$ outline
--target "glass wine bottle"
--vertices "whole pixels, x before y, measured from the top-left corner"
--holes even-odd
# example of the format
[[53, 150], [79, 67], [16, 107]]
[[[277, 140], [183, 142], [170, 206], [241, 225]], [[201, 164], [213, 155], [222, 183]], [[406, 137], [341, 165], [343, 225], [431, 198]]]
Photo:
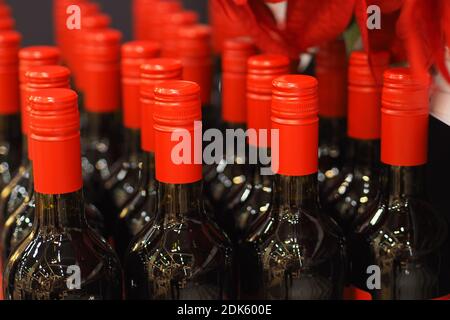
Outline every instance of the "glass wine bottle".
[[[133, 239], [125, 259], [126, 295], [128, 299], [165, 299], [169, 300], [190, 299], [223, 299], [232, 297], [229, 287], [231, 283], [231, 251], [225, 234], [212, 223], [204, 210], [202, 198], [201, 131], [201, 110], [200, 87], [191, 81], [171, 80], [157, 85], [155, 89], [154, 119], [155, 145], [156, 178], [159, 184], [158, 195], [158, 210], [154, 223], [146, 225], [142, 231]], [[170, 138], [176, 134], [180, 139], [184, 151], [175, 156], [174, 150], [180, 147], [179, 142]]]
[[272, 168], [275, 175], [275, 188], [269, 222], [261, 227], [264, 232], [257, 233], [258, 240], [255, 244], [258, 250], [259, 268], [255, 271], [261, 277], [256, 296], [261, 299], [286, 299], [290, 300], [319, 299], [342, 299], [345, 273], [345, 250], [342, 232], [332, 219], [323, 212], [319, 204], [317, 175], [318, 165], [317, 149], [318, 145], [318, 124], [317, 81], [314, 77], [301, 75], [286, 75], [273, 80], [273, 94], [271, 114], [272, 130], [279, 130], [279, 154], [272, 153]]
[[[373, 299], [403, 300], [434, 299], [449, 294], [441, 291], [445, 286], [439, 282], [441, 274], [448, 273], [448, 268], [443, 264], [441, 247], [447, 235], [447, 226], [442, 216], [435, 212], [426, 197], [424, 170], [427, 160], [429, 97], [429, 79], [417, 79], [408, 68], [393, 68], [385, 71], [382, 93], [381, 130], [381, 161], [384, 166], [382, 176], [382, 186], [381, 193], [376, 203], [367, 210], [366, 214], [358, 219], [353, 241], [352, 270], [354, 283], [361, 289], [371, 292]], [[373, 281], [367, 278], [372, 274], [367, 274], [369, 267], [377, 271]]]
[[0, 195], [0, 214], [4, 220], [26, 200], [30, 199], [30, 190], [32, 190], [31, 171], [31, 163], [29, 159], [28, 144], [28, 123], [26, 115], [26, 80], [25, 75], [30, 67], [44, 65], [55, 65], [59, 63], [60, 59], [60, 52], [56, 47], [44, 46], [34, 46], [21, 49], [19, 52], [19, 74], [21, 107], [22, 143], [21, 163], [17, 172], [8, 184], [2, 191]]
[[123, 117], [124, 135], [123, 150], [120, 157], [111, 167], [111, 174], [105, 182], [105, 188], [109, 194], [109, 198], [113, 201], [114, 207], [118, 208], [117, 214], [127, 201], [134, 196], [138, 189], [139, 181], [141, 174], [142, 162], [140, 122], [141, 118], [140, 111], [140, 66], [145, 63], [160, 55], [160, 44], [152, 42], [134, 41], [126, 43], [122, 47], [121, 73], [122, 77]]
[[85, 300], [122, 299], [121, 267], [117, 257], [109, 245], [94, 231], [86, 223], [83, 200], [79, 124], [79, 116], [76, 93], [68, 89], [46, 89], [40, 91], [30, 98], [30, 131], [33, 148], [33, 166], [36, 197], [36, 218], [31, 232], [10, 257], [4, 273], [4, 295], [6, 299], [17, 300], [62, 300], [66, 299]]
[[157, 205], [157, 186], [155, 178], [155, 162], [154, 158], [155, 142], [153, 126], [153, 116], [154, 90], [155, 86], [163, 81], [181, 79], [182, 71], [182, 66], [179, 60], [168, 58], [156, 58], [141, 66], [140, 105], [141, 111], [140, 115], [141, 135], [141, 146], [143, 153], [141, 175], [137, 193], [124, 205], [120, 212], [117, 228], [115, 231], [115, 246], [120, 258], [123, 258], [130, 242], [135, 235], [141, 231], [146, 224], [151, 222], [155, 217]]

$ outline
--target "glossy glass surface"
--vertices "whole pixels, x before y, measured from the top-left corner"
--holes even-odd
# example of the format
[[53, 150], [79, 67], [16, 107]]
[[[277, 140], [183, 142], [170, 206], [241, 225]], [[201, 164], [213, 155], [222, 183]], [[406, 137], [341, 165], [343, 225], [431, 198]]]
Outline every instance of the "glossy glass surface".
[[6, 266], [4, 277], [4, 295], [6, 299], [20, 300], [39, 299], [61, 300], [66, 299], [88, 300], [105, 299], [121, 299], [122, 295], [121, 271], [119, 260], [109, 245], [94, 231], [87, 224], [85, 220], [82, 191], [59, 195], [50, 195], [36, 194], [36, 214], [37, 218], [34, 223], [32, 232], [25, 239], [11, 256]]
[[342, 299], [346, 262], [344, 240], [341, 230], [327, 215], [323, 213], [319, 205], [317, 187], [317, 176], [314, 174], [301, 177], [276, 176], [273, 206], [269, 217], [248, 240], [253, 243], [256, 251], [253, 256], [258, 259], [253, 272], [259, 277], [259, 281], [254, 281], [253, 293], [248, 297], [262, 299]]
[[424, 166], [412, 167], [387, 166], [383, 169], [382, 192], [376, 203], [368, 209], [366, 214], [357, 220], [355, 237], [351, 243], [355, 246], [352, 250], [353, 280], [356, 285], [367, 290], [367, 266], [372, 265], [379, 266], [381, 274], [381, 288], [371, 290], [373, 299], [431, 299], [449, 293], [441, 291], [444, 285], [440, 283], [441, 273], [448, 273], [448, 267], [443, 264], [440, 249], [447, 235], [447, 225], [440, 215], [436, 213], [426, 199], [423, 174]]
[[201, 182], [192, 184], [160, 184], [158, 189], [159, 207], [157, 215], [153, 224], [147, 224], [141, 232], [133, 239], [125, 260], [126, 287], [126, 295], [128, 299], [202, 299], [223, 299], [232, 297], [230, 289], [231, 284], [231, 250], [226, 237], [209, 218], [205, 213], [201, 196]]
[[20, 118], [18, 114], [12, 115], [0, 115], [0, 190], [2, 190], [11, 180], [20, 164], [21, 150]]

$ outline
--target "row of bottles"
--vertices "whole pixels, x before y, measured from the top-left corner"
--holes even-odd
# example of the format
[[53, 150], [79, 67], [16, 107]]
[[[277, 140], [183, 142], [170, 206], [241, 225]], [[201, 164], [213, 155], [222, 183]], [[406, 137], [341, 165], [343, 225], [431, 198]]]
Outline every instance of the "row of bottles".
[[[110, 27], [110, 20], [93, 1], [54, 1], [55, 33], [58, 46], [20, 47], [20, 33], [0, 30], [0, 97], [5, 101], [0, 129], [4, 141], [6, 169], [0, 199], [4, 298], [9, 299], [362, 299], [435, 299], [449, 294], [448, 270], [442, 245], [447, 237], [446, 225], [425, 198], [423, 172], [427, 159], [429, 79], [416, 79], [408, 68], [390, 68], [388, 53], [351, 52], [349, 61], [343, 40], [333, 41], [322, 46], [316, 56], [316, 77], [296, 74], [289, 56], [260, 52], [250, 37], [223, 39], [219, 59], [213, 60], [210, 26], [197, 24], [197, 13], [183, 10], [178, 1], [141, 0], [133, 2], [135, 40], [121, 44], [121, 33]], [[78, 4], [85, 15], [82, 30], [65, 29], [65, 10], [72, 2]], [[222, 154], [215, 154], [214, 161], [199, 161], [217, 134], [224, 136]], [[180, 141], [173, 138], [182, 132], [188, 134], [187, 150], [181, 151], [182, 162], [173, 158]], [[379, 278], [372, 285], [368, 281], [372, 268], [379, 271]], [[150, 9], [159, 14], [146, 16]]]

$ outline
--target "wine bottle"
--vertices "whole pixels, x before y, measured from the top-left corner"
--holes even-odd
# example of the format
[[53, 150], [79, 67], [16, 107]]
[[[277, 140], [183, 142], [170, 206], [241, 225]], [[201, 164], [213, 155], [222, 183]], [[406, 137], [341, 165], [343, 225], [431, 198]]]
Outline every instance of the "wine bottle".
[[349, 65], [348, 80], [348, 105], [347, 148], [348, 156], [342, 168], [335, 178], [327, 183], [328, 187], [322, 194], [321, 201], [327, 211], [341, 227], [347, 236], [357, 215], [362, 215], [377, 197], [379, 190], [379, 149], [381, 106], [381, 92], [383, 72], [389, 66], [389, 54], [385, 52], [379, 52], [371, 54], [371, 60], [369, 65], [369, 56], [363, 52], [356, 51], [351, 54]]
[[32, 189], [31, 172], [31, 164], [29, 160], [28, 143], [28, 120], [26, 114], [26, 99], [27, 95], [26, 90], [26, 80], [25, 75], [30, 67], [44, 65], [55, 65], [59, 63], [60, 59], [60, 52], [57, 48], [49, 46], [34, 46], [21, 49], [19, 52], [19, 73], [21, 108], [22, 148], [21, 159], [21, 163], [17, 172], [8, 184], [2, 191], [0, 195], [0, 214], [4, 220], [26, 200], [30, 198], [30, 190]]
[[219, 116], [217, 106], [211, 106], [212, 74], [212, 55], [210, 39], [211, 35], [210, 26], [199, 24], [180, 28], [178, 35], [178, 49], [179, 55], [177, 58], [181, 60], [183, 67], [183, 79], [195, 82], [200, 85], [201, 91], [203, 129], [213, 128], [217, 128], [219, 123]]
[[179, 54], [177, 49], [178, 39], [178, 34], [180, 29], [189, 26], [196, 24], [198, 21], [198, 14], [194, 11], [187, 11], [174, 12], [167, 15], [163, 22], [162, 31], [161, 30], [162, 36], [161, 43], [162, 47], [162, 51], [161, 55], [164, 57], [173, 58], [178, 58]]
[[12, 31], [0, 31], [0, 86], [3, 90], [0, 90], [0, 147], [1, 151], [0, 156], [1, 169], [0, 178], [0, 191], [9, 184], [19, 165], [21, 153], [20, 114], [20, 99], [18, 73], [18, 54], [21, 40], [21, 36], [18, 32]]
[[[31, 231], [35, 216], [35, 198], [33, 178], [33, 171], [31, 168], [30, 175], [29, 197], [22, 202], [17, 209], [12, 212], [7, 218], [4, 224], [1, 238], [2, 254], [3, 261], [6, 261], [10, 254]], [[25, 92], [28, 98], [43, 89], [58, 88], [70, 88], [70, 71], [65, 67], [54, 65], [50, 66], [44, 66], [30, 67], [25, 75], [26, 79], [26, 85]], [[104, 224], [103, 217], [96, 207], [88, 203], [85, 206], [87, 220], [89, 225], [100, 234], [104, 235]], [[28, 134], [28, 143], [30, 156], [32, 152], [32, 141]], [[27, 103], [26, 116], [29, 117], [30, 110], [29, 103]], [[29, 160], [32, 161], [32, 155]]]
[[336, 177], [342, 168], [344, 162], [346, 141], [345, 142], [346, 122], [347, 86], [347, 59], [345, 43], [343, 39], [338, 39], [326, 43], [319, 48], [316, 58], [315, 74], [320, 85], [318, 90], [319, 108], [319, 173], [318, 175], [320, 192], [328, 192], [331, 187], [335, 182]]
[[[427, 200], [424, 177], [424, 170], [427, 160], [429, 97], [429, 79], [416, 78], [408, 68], [393, 68], [385, 71], [382, 93], [381, 132], [381, 161], [384, 165], [381, 194], [377, 201], [358, 222], [353, 241], [360, 245], [352, 260], [353, 280], [358, 287], [371, 293], [373, 299], [408, 300], [437, 298], [449, 292], [440, 292], [439, 274], [449, 271], [443, 264], [439, 249], [447, 235], [447, 225], [441, 216], [437, 214]], [[373, 271], [378, 269], [378, 281], [367, 279], [371, 275], [366, 273], [371, 265]]]
[[79, 116], [76, 93], [68, 89], [45, 89], [34, 94], [30, 99], [30, 131], [33, 148], [33, 166], [36, 197], [36, 217], [32, 231], [11, 256], [6, 266], [4, 277], [4, 295], [6, 299], [17, 300], [32, 300], [50, 299], [54, 300], [73, 299], [79, 300], [120, 299], [122, 294], [121, 271], [118, 259], [110, 246], [87, 225], [84, 213], [80, 148]]
[[[159, 183], [158, 196], [158, 210], [154, 223], [146, 225], [142, 231], [133, 239], [125, 260], [125, 285], [127, 299], [223, 299], [232, 297], [228, 288], [230, 284], [231, 252], [226, 236], [210, 220], [204, 210], [202, 201], [201, 126], [196, 124], [201, 118], [201, 108], [200, 87], [191, 81], [170, 80], [157, 85], [155, 89], [154, 117], [155, 145], [156, 179]], [[183, 145], [183, 160], [171, 156], [180, 145], [170, 137], [178, 134], [182, 135], [181, 141]]]
[[259, 268], [260, 284], [258, 297], [262, 299], [287, 299], [291, 300], [310, 299], [342, 299], [345, 270], [345, 251], [342, 233], [335, 223], [321, 209], [318, 199], [318, 184], [317, 180], [318, 160], [317, 152], [318, 144], [318, 122], [317, 81], [314, 77], [301, 75], [285, 75], [273, 80], [273, 93], [271, 113], [272, 129], [279, 131], [279, 155], [272, 154], [272, 168], [275, 175], [275, 189], [270, 219], [259, 236], [258, 246]]
[[104, 29], [84, 33], [83, 45], [84, 49], [83, 59], [84, 89], [84, 96], [87, 124], [82, 133], [83, 159], [82, 157], [83, 177], [87, 194], [87, 200], [92, 203], [101, 211], [105, 218], [105, 225], [108, 236], [112, 235], [118, 208], [116, 208], [104, 185], [112, 171], [112, 164], [119, 158], [120, 131], [120, 121], [118, 113], [120, 105], [120, 45], [121, 33], [113, 29]]
[[[243, 139], [246, 128], [246, 103], [247, 62], [250, 57], [256, 54], [256, 48], [252, 40], [248, 38], [241, 37], [227, 40], [224, 44], [222, 54], [222, 107], [223, 133], [226, 133], [227, 129], [233, 130], [236, 135], [240, 133]], [[205, 191], [208, 201], [212, 206], [214, 212], [218, 213], [225, 209], [231, 211], [238, 208], [240, 204], [240, 200], [246, 189], [248, 176], [245, 163], [245, 150], [241, 150], [239, 155], [233, 143], [233, 149], [227, 150], [227, 146], [231, 146], [228, 140], [224, 145], [224, 152], [221, 162], [205, 165], [203, 174], [205, 187]], [[226, 222], [220, 213], [217, 219], [230, 235], [234, 235], [234, 229], [235, 225], [234, 221]], [[231, 154], [231, 158], [225, 156]]]
[[154, 90], [155, 86], [163, 81], [181, 79], [182, 71], [182, 66], [179, 60], [168, 58], [155, 58], [146, 63], [141, 66], [140, 99], [140, 106], [141, 110], [139, 119], [141, 128], [141, 146], [143, 155], [142, 159], [139, 183], [137, 187], [137, 193], [125, 203], [120, 212], [117, 228], [115, 231], [115, 247], [121, 259], [123, 258], [132, 238], [142, 230], [145, 225], [152, 222], [155, 218], [157, 205], [157, 184], [155, 178], [155, 161], [154, 157], [155, 143], [153, 124], [153, 116]]
[[167, 16], [173, 13], [182, 11], [182, 6], [179, 0], [167, 0], [163, 1], [159, 0], [155, 1], [145, 1], [141, 8], [141, 12], [137, 15], [141, 15], [141, 19], [143, 22], [142, 29], [144, 38], [141, 40], [148, 40], [152, 41], [161, 42], [163, 35], [161, 31], [161, 26], [166, 22]]
[[141, 125], [140, 102], [140, 66], [145, 63], [149, 62], [153, 58], [159, 56], [161, 47], [158, 43], [152, 42], [134, 41], [126, 43], [122, 46], [122, 55], [121, 70], [122, 80], [123, 112], [124, 139], [123, 150], [120, 157], [111, 167], [111, 174], [105, 182], [105, 188], [109, 194], [109, 198], [113, 201], [114, 207], [118, 209], [117, 214], [127, 201], [134, 196], [137, 191], [141, 174], [142, 161], [140, 129]]

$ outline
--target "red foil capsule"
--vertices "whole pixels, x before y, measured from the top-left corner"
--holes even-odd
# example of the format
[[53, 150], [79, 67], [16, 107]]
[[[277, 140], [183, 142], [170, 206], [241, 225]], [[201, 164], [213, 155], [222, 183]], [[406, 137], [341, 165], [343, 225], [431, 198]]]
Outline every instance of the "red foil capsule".
[[162, 56], [172, 58], [176, 58], [180, 55], [177, 49], [178, 40], [178, 36], [179, 30], [187, 26], [195, 25], [198, 21], [198, 14], [193, 11], [182, 11], [180, 12], [176, 12], [168, 15], [162, 29], [163, 36], [161, 40], [162, 46]]
[[211, 30], [209, 26], [199, 24], [182, 28], [179, 31], [178, 45], [179, 57], [183, 65], [183, 79], [186, 80], [195, 82], [201, 87], [201, 97], [203, 106], [210, 104], [212, 81], [212, 56], [210, 38], [211, 34]]
[[231, 39], [225, 42], [222, 54], [222, 117], [224, 121], [232, 123], [246, 123], [246, 92], [247, 70], [247, 61], [249, 57], [256, 54], [256, 48], [254, 42], [249, 38], [242, 37], [240, 38]]
[[83, 67], [83, 85], [85, 96], [85, 109], [91, 112], [114, 112], [119, 108], [121, 96], [120, 83], [120, 43], [122, 36], [118, 30], [111, 29], [86, 32], [84, 37], [83, 44], [84, 51], [83, 56], [84, 60]]
[[383, 73], [389, 66], [389, 53], [385, 52], [372, 53], [371, 65], [369, 65], [368, 55], [364, 52], [357, 52], [351, 54], [348, 73], [348, 121], [347, 132], [349, 137], [357, 139], [380, 139], [381, 99], [381, 94], [382, 84], [378, 79], [382, 79]]
[[34, 185], [35, 191], [44, 194], [63, 194], [73, 192], [81, 189], [82, 185], [79, 119], [79, 115], [77, 103], [78, 98], [76, 93], [69, 89], [46, 89], [36, 92], [30, 99], [30, 131], [33, 147], [33, 163]]
[[182, 75], [182, 66], [179, 60], [168, 58], [156, 58], [141, 66], [141, 83], [140, 87], [141, 103], [141, 146], [144, 151], [149, 152], [154, 152], [155, 148], [155, 141], [153, 124], [154, 92], [155, 86], [163, 81], [172, 80], [180, 80]]
[[15, 21], [14, 19], [9, 17], [4, 17], [6, 18], [0, 18], [0, 29], [1, 31], [6, 30], [13, 30], [15, 27]]
[[182, 9], [181, 3], [179, 1], [171, 0], [165, 0], [161, 1], [154, 1], [153, 3], [149, 3], [144, 9], [145, 14], [144, 18], [145, 24], [145, 40], [148, 40], [161, 42], [163, 35], [161, 31], [163, 26], [167, 20], [167, 18], [170, 14], [181, 11]]
[[317, 79], [319, 83], [318, 93], [319, 105], [319, 115], [322, 117], [345, 117], [347, 109], [347, 60], [346, 49], [344, 40], [335, 40], [322, 45], [316, 55], [316, 65], [315, 69]]
[[159, 141], [155, 146], [156, 179], [160, 182], [174, 184], [184, 184], [196, 182], [202, 180], [202, 132], [201, 125], [196, 126], [195, 121], [201, 121], [201, 110], [200, 87], [194, 82], [178, 80], [163, 81], [155, 87], [154, 119], [155, 141]]
[[[253, 129], [258, 132], [262, 129], [268, 130], [272, 127], [270, 118], [271, 114], [272, 86], [272, 81], [276, 78], [282, 75], [288, 74], [290, 69], [290, 62], [287, 56], [275, 54], [263, 54], [253, 56], [248, 59], [247, 80], [247, 125], [248, 129]], [[269, 147], [270, 143], [269, 134], [265, 140], [257, 134], [257, 139], [249, 138], [249, 144], [261, 147]]]
[[383, 163], [396, 166], [416, 166], [425, 164], [427, 161], [428, 123], [429, 105], [429, 89], [430, 79], [416, 79], [408, 68], [393, 68], [385, 71], [382, 95], [381, 136], [381, 159]]
[[42, 66], [56, 65], [60, 63], [61, 56], [58, 48], [50, 46], [34, 46], [21, 49], [19, 53], [19, 75], [20, 87], [21, 103], [22, 125], [22, 133], [26, 135], [28, 134], [28, 122], [26, 108], [27, 104], [26, 81], [26, 73], [31, 67]]
[[122, 59], [121, 63], [122, 79], [123, 108], [124, 122], [125, 127], [133, 129], [140, 129], [141, 116], [140, 113], [140, 66], [147, 63], [160, 54], [160, 46], [158, 43], [147, 41], [133, 41], [124, 44], [122, 47]]
[[18, 53], [20, 46], [21, 36], [18, 32], [12, 31], [1, 31], [0, 34], [0, 97], [1, 104], [0, 109], [0, 114], [4, 115], [13, 114], [19, 112], [20, 108], [19, 79], [18, 67], [19, 63]]
[[276, 78], [273, 82], [273, 89], [271, 113], [272, 130], [279, 130], [279, 153], [272, 152], [272, 169], [274, 173], [289, 176], [303, 176], [316, 173], [318, 169], [318, 95], [317, 90], [318, 82], [314, 77], [303, 75], [287, 75]]

